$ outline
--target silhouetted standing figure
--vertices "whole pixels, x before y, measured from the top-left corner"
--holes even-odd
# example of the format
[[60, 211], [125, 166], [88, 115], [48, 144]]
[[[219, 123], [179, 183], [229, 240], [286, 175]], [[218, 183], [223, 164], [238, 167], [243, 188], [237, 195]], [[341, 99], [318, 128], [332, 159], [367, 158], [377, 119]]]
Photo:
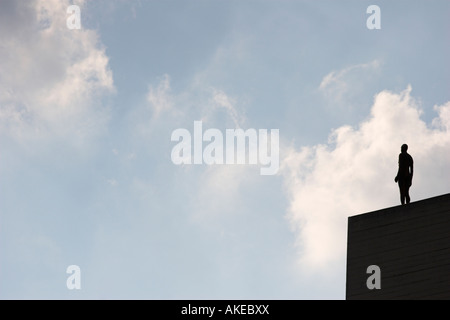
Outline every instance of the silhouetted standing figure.
[[401, 204], [409, 204], [410, 202], [409, 189], [412, 184], [413, 170], [413, 158], [407, 153], [408, 147], [407, 143], [401, 146], [401, 153], [399, 154], [399, 158], [398, 162], [399, 166], [397, 175], [395, 178], [395, 182], [398, 182], [399, 187], [400, 191], [400, 196]]

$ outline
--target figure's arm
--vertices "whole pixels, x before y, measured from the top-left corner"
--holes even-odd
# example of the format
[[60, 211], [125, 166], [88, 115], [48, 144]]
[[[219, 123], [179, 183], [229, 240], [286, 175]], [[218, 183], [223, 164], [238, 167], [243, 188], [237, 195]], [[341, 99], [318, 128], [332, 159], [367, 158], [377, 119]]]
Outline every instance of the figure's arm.
[[414, 169], [413, 171], [414, 164], [413, 166], [413, 160], [411, 156], [410, 174], [411, 176], [411, 182], [413, 177], [413, 173]]
[[395, 182], [398, 182], [398, 178], [400, 173], [400, 156], [399, 154], [398, 167], [398, 171], [396, 177], [394, 179]]

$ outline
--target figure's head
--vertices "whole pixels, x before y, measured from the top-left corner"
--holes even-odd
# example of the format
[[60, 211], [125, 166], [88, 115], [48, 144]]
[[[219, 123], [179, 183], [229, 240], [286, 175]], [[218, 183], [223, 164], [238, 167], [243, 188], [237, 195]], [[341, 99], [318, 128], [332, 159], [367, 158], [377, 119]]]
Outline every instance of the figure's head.
[[403, 144], [401, 147], [401, 152], [407, 152], [408, 148], [408, 145], [407, 144]]

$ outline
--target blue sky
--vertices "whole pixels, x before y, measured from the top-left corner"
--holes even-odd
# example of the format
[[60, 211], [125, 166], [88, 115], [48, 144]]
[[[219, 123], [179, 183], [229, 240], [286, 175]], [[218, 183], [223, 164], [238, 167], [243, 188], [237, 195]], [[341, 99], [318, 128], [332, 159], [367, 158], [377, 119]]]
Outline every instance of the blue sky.
[[[401, 144], [407, 142], [417, 167], [411, 191], [412, 201], [449, 192], [450, 146], [449, 1], [441, 1], [181, 1], [23, 1], [0, 0], [0, 253], [0, 298], [9, 299], [345, 299], [346, 217], [399, 204], [398, 187], [393, 183]], [[202, 120], [204, 128], [280, 129], [280, 171], [274, 176], [261, 176], [256, 165], [173, 165], [171, 133], [178, 128], [192, 129], [195, 121]], [[66, 27], [67, 7], [73, 3], [81, 6], [81, 30], [71, 30]], [[68, 290], [66, 267], [75, 264], [81, 268], [81, 290]], [[366, 27], [368, 5], [377, 4], [381, 11], [381, 30], [371, 30]]]

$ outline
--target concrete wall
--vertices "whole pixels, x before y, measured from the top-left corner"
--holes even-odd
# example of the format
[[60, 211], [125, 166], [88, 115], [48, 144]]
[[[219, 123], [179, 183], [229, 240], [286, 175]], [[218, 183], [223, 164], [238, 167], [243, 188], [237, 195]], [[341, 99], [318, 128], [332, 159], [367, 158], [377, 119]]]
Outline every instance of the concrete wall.
[[[346, 299], [450, 299], [450, 194], [419, 201], [403, 206], [398, 206], [377, 211], [353, 216], [348, 218], [347, 272], [346, 293]], [[369, 277], [377, 277], [372, 273], [367, 273], [367, 268], [371, 265], [377, 265], [380, 269], [380, 281], [381, 289], [368, 289], [366, 282]]]

